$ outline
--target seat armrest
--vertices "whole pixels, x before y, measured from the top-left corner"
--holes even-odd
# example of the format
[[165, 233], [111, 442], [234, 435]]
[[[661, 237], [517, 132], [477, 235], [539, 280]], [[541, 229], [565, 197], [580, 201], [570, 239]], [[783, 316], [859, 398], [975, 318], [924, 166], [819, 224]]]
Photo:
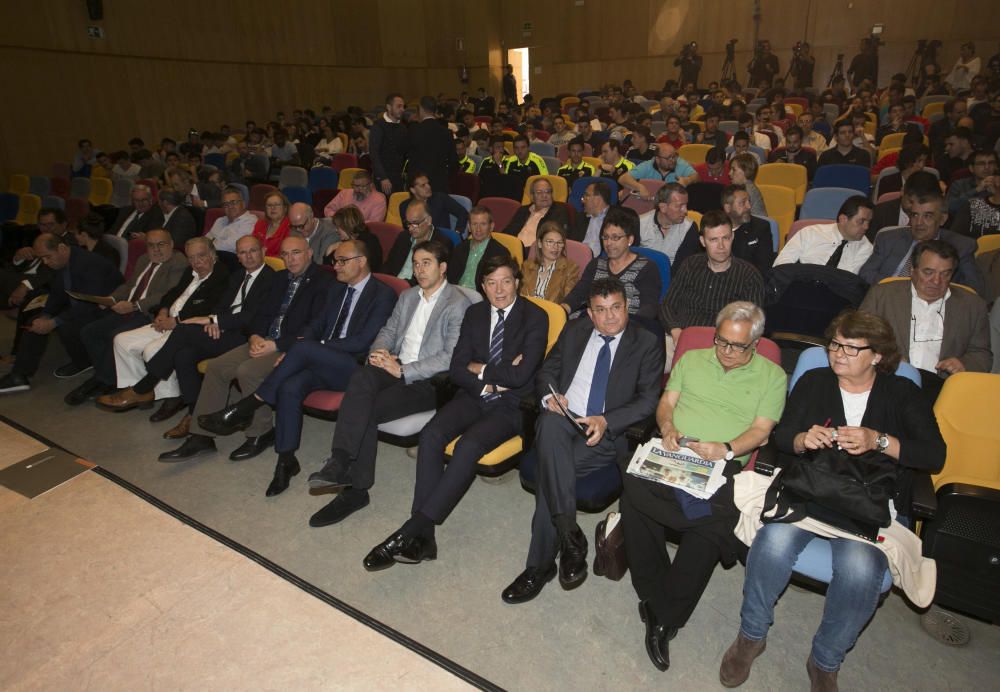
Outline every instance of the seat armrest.
[[646, 418], [633, 424], [625, 429], [625, 436], [628, 441], [629, 448], [633, 449], [646, 442], [657, 432], [655, 415], [651, 415]]
[[925, 472], [913, 472], [912, 477], [912, 484], [911, 491], [912, 495], [911, 512], [911, 517], [922, 519], [931, 519], [935, 516], [937, 509], [937, 499], [930, 475]]

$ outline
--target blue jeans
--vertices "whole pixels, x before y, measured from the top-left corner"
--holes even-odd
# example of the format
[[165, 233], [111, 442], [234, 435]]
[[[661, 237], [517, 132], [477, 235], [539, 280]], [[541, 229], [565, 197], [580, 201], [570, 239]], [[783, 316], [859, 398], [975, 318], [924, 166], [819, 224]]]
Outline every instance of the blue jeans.
[[[836, 672], [865, 625], [871, 618], [877, 606], [887, 562], [884, 553], [876, 547], [856, 540], [829, 538], [832, 551], [833, 577], [828, 587], [822, 621], [813, 639], [812, 656], [817, 666], [824, 671]], [[790, 524], [774, 523], [766, 525], [757, 533], [748, 555], [741, 613], [741, 633], [750, 640], [764, 639], [773, 620], [774, 605], [787, 584], [798, 556], [816, 535]]]

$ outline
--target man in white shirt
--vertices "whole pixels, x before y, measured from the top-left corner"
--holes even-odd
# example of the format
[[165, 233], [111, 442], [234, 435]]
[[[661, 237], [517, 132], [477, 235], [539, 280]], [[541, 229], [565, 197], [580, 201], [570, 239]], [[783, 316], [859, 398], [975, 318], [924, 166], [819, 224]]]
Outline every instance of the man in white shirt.
[[972, 78], [978, 75], [981, 69], [981, 59], [975, 55], [975, 45], [971, 42], [966, 42], [960, 48], [960, 56], [951, 71], [944, 80], [955, 92], [970, 89]]
[[669, 256], [672, 267], [680, 245], [695, 224], [687, 216], [688, 191], [678, 183], [667, 183], [656, 191], [656, 205], [653, 210], [640, 216], [640, 246], [661, 252]]
[[866, 234], [873, 212], [873, 205], [865, 196], [857, 195], [847, 199], [838, 212], [836, 222], [805, 227], [788, 240], [775, 261], [774, 266], [799, 262], [803, 263], [824, 265], [857, 274], [868, 258], [872, 255], [873, 247]]
[[224, 191], [222, 197], [222, 206], [225, 216], [219, 217], [205, 236], [213, 241], [216, 251], [236, 253], [236, 244], [240, 237], [252, 234], [258, 218], [246, 209], [246, 204], [239, 189], [232, 187], [227, 187]]
[[317, 527], [338, 523], [369, 504], [369, 490], [374, 483], [378, 424], [436, 408], [436, 394], [429, 378], [448, 370], [466, 309], [473, 300], [463, 290], [447, 282], [447, 248], [441, 241], [430, 240], [417, 243], [412, 254], [413, 271], [417, 285], [401, 295], [388, 321], [372, 343], [366, 365], [351, 376], [339, 413], [330, 455], [321, 470], [308, 477], [311, 488], [343, 488], [333, 501], [310, 518], [310, 526]]
[[805, 111], [798, 118], [798, 125], [803, 130], [802, 146], [814, 149], [817, 157], [827, 148], [828, 143], [826, 137], [813, 129], [813, 125], [815, 118], [811, 112]]

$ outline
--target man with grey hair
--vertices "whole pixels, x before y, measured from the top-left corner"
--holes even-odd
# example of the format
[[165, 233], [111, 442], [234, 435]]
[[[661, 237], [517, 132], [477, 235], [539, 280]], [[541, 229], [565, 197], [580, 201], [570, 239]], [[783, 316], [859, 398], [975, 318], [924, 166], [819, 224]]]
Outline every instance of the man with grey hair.
[[216, 220], [211, 229], [204, 236], [214, 241], [215, 250], [219, 252], [225, 252], [234, 254], [233, 260], [235, 263], [236, 244], [239, 238], [252, 234], [258, 218], [248, 210], [242, 192], [236, 187], [226, 187], [222, 195], [222, 207], [225, 214]]
[[115, 222], [109, 230], [109, 234], [118, 236], [128, 240], [132, 239], [132, 233], [144, 233], [151, 230], [163, 227], [163, 215], [159, 207], [155, 206], [152, 190], [146, 185], [135, 185], [130, 192], [131, 205], [120, 209]]
[[[717, 315], [713, 347], [689, 350], [677, 361], [655, 413], [664, 449], [674, 453], [684, 446], [703, 460], [724, 460], [727, 479], [741, 470], [754, 450], [766, 443], [784, 408], [787, 381], [783, 369], [758, 353], [756, 349], [764, 328], [764, 312], [751, 301], [729, 302]], [[733, 502], [732, 483], [728, 483], [707, 500], [701, 500], [678, 489], [626, 474], [620, 501], [625, 544], [632, 582], [640, 601], [639, 610], [646, 627], [646, 651], [656, 668], [666, 670], [670, 664], [668, 643], [689, 620], [718, 562], [730, 567], [737, 559], [737, 541], [732, 533], [739, 514]], [[682, 536], [673, 560], [667, 553], [663, 529], [670, 528]]]
[[312, 207], [308, 204], [299, 202], [291, 205], [289, 209], [288, 216], [290, 233], [299, 233], [307, 240], [312, 251], [312, 261], [317, 264], [323, 264], [324, 259], [340, 241], [340, 236], [335, 226], [330, 218], [316, 219]]
[[687, 237], [691, 236], [690, 243], [697, 245], [698, 230], [696, 225], [687, 216], [688, 193], [685, 187], [678, 183], [667, 183], [657, 190], [655, 196], [656, 204], [654, 209], [640, 216], [640, 230], [641, 246], [666, 254], [673, 266], [679, 249]]

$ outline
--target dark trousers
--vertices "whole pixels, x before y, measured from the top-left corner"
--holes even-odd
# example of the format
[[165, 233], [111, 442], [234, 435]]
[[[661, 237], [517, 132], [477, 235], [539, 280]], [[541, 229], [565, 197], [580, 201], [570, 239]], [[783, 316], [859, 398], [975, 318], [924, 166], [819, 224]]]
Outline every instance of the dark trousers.
[[117, 382], [113, 343], [114, 337], [120, 333], [146, 325], [150, 323], [149, 315], [144, 312], [134, 312], [123, 315], [110, 311], [104, 312], [102, 317], [83, 326], [80, 335], [94, 369], [93, 377], [105, 385], [114, 386]]
[[409, 385], [378, 367], [366, 365], [354, 372], [349, 382], [339, 414], [332, 445], [334, 455], [345, 454], [351, 462], [351, 476], [353, 488], [368, 489], [373, 485], [377, 446], [377, 424], [436, 408], [435, 390], [429, 382], [422, 380]]
[[[79, 334], [83, 327], [101, 316], [101, 312], [96, 304], [82, 303], [74, 301], [73, 306], [59, 315], [61, 323], [55, 330], [66, 352], [73, 364], [82, 367], [90, 365], [89, 356]], [[31, 377], [36, 373], [48, 343], [48, 335], [41, 335], [23, 331], [18, 347], [18, 354], [13, 370], [26, 377]]]
[[[443, 523], [453, 509], [461, 500], [475, 477], [477, 464], [482, 457], [510, 438], [522, 433], [522, 416], [517, 402], [504, 399], [489, 403], [462, 390], [442, 408], [421, 432], [416, 469], [416, 480], [412, 513], [419, 512], [439, 524]], [[450, 462], [445, 466], [444, 450], [449, 443], [461, 434]]]
[[176, 372], [182, 400], [186, 405], [193, 406], [196, 402], [201, 389], [202, 377], [197, 368], [199, 361], [219, 356], [246, 342], [246, 337], [238, 330], [227, 330], [222, 332], [219, 339], [214, 339], [205, 332], [203, 324], [178, 324], [162, 347], [146, 364], [147, 372], [163, 380], [167, 380], [172, 372]]
[[[717, 534], [720, 522], [735, 525], [735, 515], [718, 516], [717, 508], [713, 503], [713, 516], [703, 520], [685, 520], [673, 488], [625, 474], [620, 502], [626, 552], [633, 586], [640, 600], [648, 601], [660, 624], [670, 627], [683, 627], [693, 612], [721, 556]], [[681, 532], [681, 539], [672, 562], [666, 548], [666, 527]]]
[[356, 358], [352, 355], [316, 341], [297, 341], [289, 350], [287, 354], [257, 390], [257, 397], [276, 408], [275, 427], [275, 451], [279, 453], [296, 451], [300, 445], [302, 426], [302, 403], [311, 392], [319, 390], [344, 391], [347, 387], [351, 376], [359, 367]]
[[563, 416], [546, 411], [540, 416], [536, 439], [538, 459], [537, 484], [535, 495], [535, 509], [532, 521], [532, 536], [526, 566], [543, 568], [554, 561], [559, 549], [559, 538], [554, 518], [559, 515], [576, 518], [576, 480], [617, 461], [620, 449], [605, 436], [596, 446], [588, 447], [585, 440]]

